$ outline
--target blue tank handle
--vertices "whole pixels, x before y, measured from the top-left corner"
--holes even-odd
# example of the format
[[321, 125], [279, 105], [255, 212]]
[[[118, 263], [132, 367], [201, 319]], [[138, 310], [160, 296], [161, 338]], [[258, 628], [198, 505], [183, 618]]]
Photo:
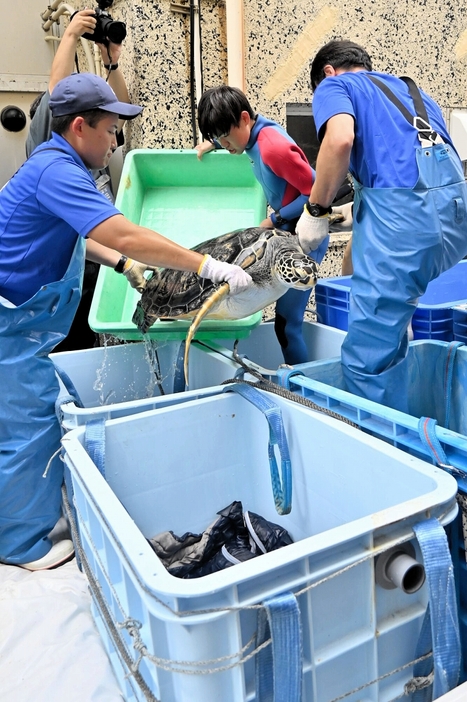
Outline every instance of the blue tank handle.
[[290, 591], [264, 601], [264, 609], [260, 609], [258, 613], [256, 646], [259, 646], [271, 638], [271, 644], [257, 653], [255, 675], [256, 691], [255, 702], [300, 702], [302, 698], [303, 645], [300, 612], [296, 598]]
[[73, 382], [67, 373], [59, 366], [54, 362], [55, 372], [56, 374], [63, 384], [71, 399], [75, 403], [78, 408], [84, 408], [84, 405], [75, 386]]
[[277, 381], [280, 386], [290, 390], [290, 379], [295, 376], [303, 376], [305, 375], [302, 371], [291, 368], [280, 368], [280, 366], [277, 370]]
[[418, 658], [432, 652], [432, 656], [416, 664], [413, 672], [414, 678], [417, 684], [411, 702], [429, 702], [438, 698], [457, 686], [459, 678], [461, 662], [461, 651], [458, 612], [452, 561], [445, 531], [436, 519], [431, 518], [415, 525], [414, 530], [421, 549], [426, 573], [429, 596], [429, 601], [414, 657]]
[[[237, 381], [227, 386], [224, 391], [234, 391], [241, 395], [262, 411], [268, 421], [269, 431], [268, 453], [272, 488], [276, 510], [281, 516], [290, 513], [292, 500], [292, 473], [290, 455], [280, 408], [262, 392], [247, 384]], [[279, 473], [274, 448], [277, 444], [281, 458], [281, 476]]]
[[447, 347], [445, 372], [444, 385], [445, 413], [445, 417], [444, 424], [445, 428], [449, 428], [450, 410], [452, 391], [452, 379], [457, 349], [464, 344], [461, 342], [452, 341]]

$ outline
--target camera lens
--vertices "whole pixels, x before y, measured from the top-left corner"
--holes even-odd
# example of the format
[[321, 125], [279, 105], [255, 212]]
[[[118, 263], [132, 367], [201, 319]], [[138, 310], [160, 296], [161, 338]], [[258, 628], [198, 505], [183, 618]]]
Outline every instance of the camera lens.
[[117, 21], [110, 22], [106, 28], [106, 38], [111, 42], [117, 44], [121, 44], [126, 36], [126, 27], [125, 23]]

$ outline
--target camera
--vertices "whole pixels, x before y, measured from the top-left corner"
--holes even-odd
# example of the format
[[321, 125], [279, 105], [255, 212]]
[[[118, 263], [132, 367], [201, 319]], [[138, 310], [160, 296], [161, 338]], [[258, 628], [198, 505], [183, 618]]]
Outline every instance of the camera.
[[83, 38], [106, 45], [110, 42], [117, 44], [121, 44], [126, 36], [126, 27], [125, 23], [118, 21], [114, 21], [106, 9], [112, 5], [113, 0], [98, 0], [98, 6], [95, 11], [96, 25], [95, 29], [93, 33], [83, 33]]

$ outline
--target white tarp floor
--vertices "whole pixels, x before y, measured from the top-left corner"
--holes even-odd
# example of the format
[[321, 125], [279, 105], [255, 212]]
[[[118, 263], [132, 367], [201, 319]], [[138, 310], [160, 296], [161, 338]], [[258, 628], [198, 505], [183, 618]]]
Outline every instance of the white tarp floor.
[[98, 632], [93, 621], [90, 608], [91, 598], [86, 578], [73, 560], [53, 570], [31, 572], [15, 566], [0, 565], [0, 702], [122, 702], [123, 698]]

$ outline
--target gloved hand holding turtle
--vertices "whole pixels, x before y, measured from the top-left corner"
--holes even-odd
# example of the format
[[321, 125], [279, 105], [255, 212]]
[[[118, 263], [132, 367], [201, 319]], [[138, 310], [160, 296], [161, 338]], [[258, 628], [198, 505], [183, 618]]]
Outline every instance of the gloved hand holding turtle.
[[122, 256], [119, 262], [115, 268], [117, 272], [123, 273], [127, 279], [131, 287], [135, 288], [138, 292], [142, 293], [146, 287], [147, 281], [143, 274], [147, 271], [155, 271], [156, 268], [147, 264], [139, 262], [127, 257]]
[[[318, 205], [312, 205], [306, 203], [303, 211], [297, 223], [295, 231], [298, 236], [299, 242], [303, 252], [307, 254], [311, 251], [316, 249], [329, 234], [329, 215], [332, 208], [322, 208]], [[318, 208], [323, 211], [323, 214], [312, 215], [309, 208]]]
[[332, 211], [331, 220], [333, 215], [341, 215], [341, 218], [337, 219], [333, 224], [332, 220], [329, 225], [329, 231], [333, 233], [346, 232], [352, 231], [353, 221], [353, 201], [340, 206], [332, 206]]
[[240, 266], [217, 260], [206, 254], [198, 270], [198, 276], [209, 279], [214, 283], [228, 283], [230, 288], [230, 294], [234, 295], [239, 293], [246, 289], [252, 282], [251, 276], [244, 270]]

